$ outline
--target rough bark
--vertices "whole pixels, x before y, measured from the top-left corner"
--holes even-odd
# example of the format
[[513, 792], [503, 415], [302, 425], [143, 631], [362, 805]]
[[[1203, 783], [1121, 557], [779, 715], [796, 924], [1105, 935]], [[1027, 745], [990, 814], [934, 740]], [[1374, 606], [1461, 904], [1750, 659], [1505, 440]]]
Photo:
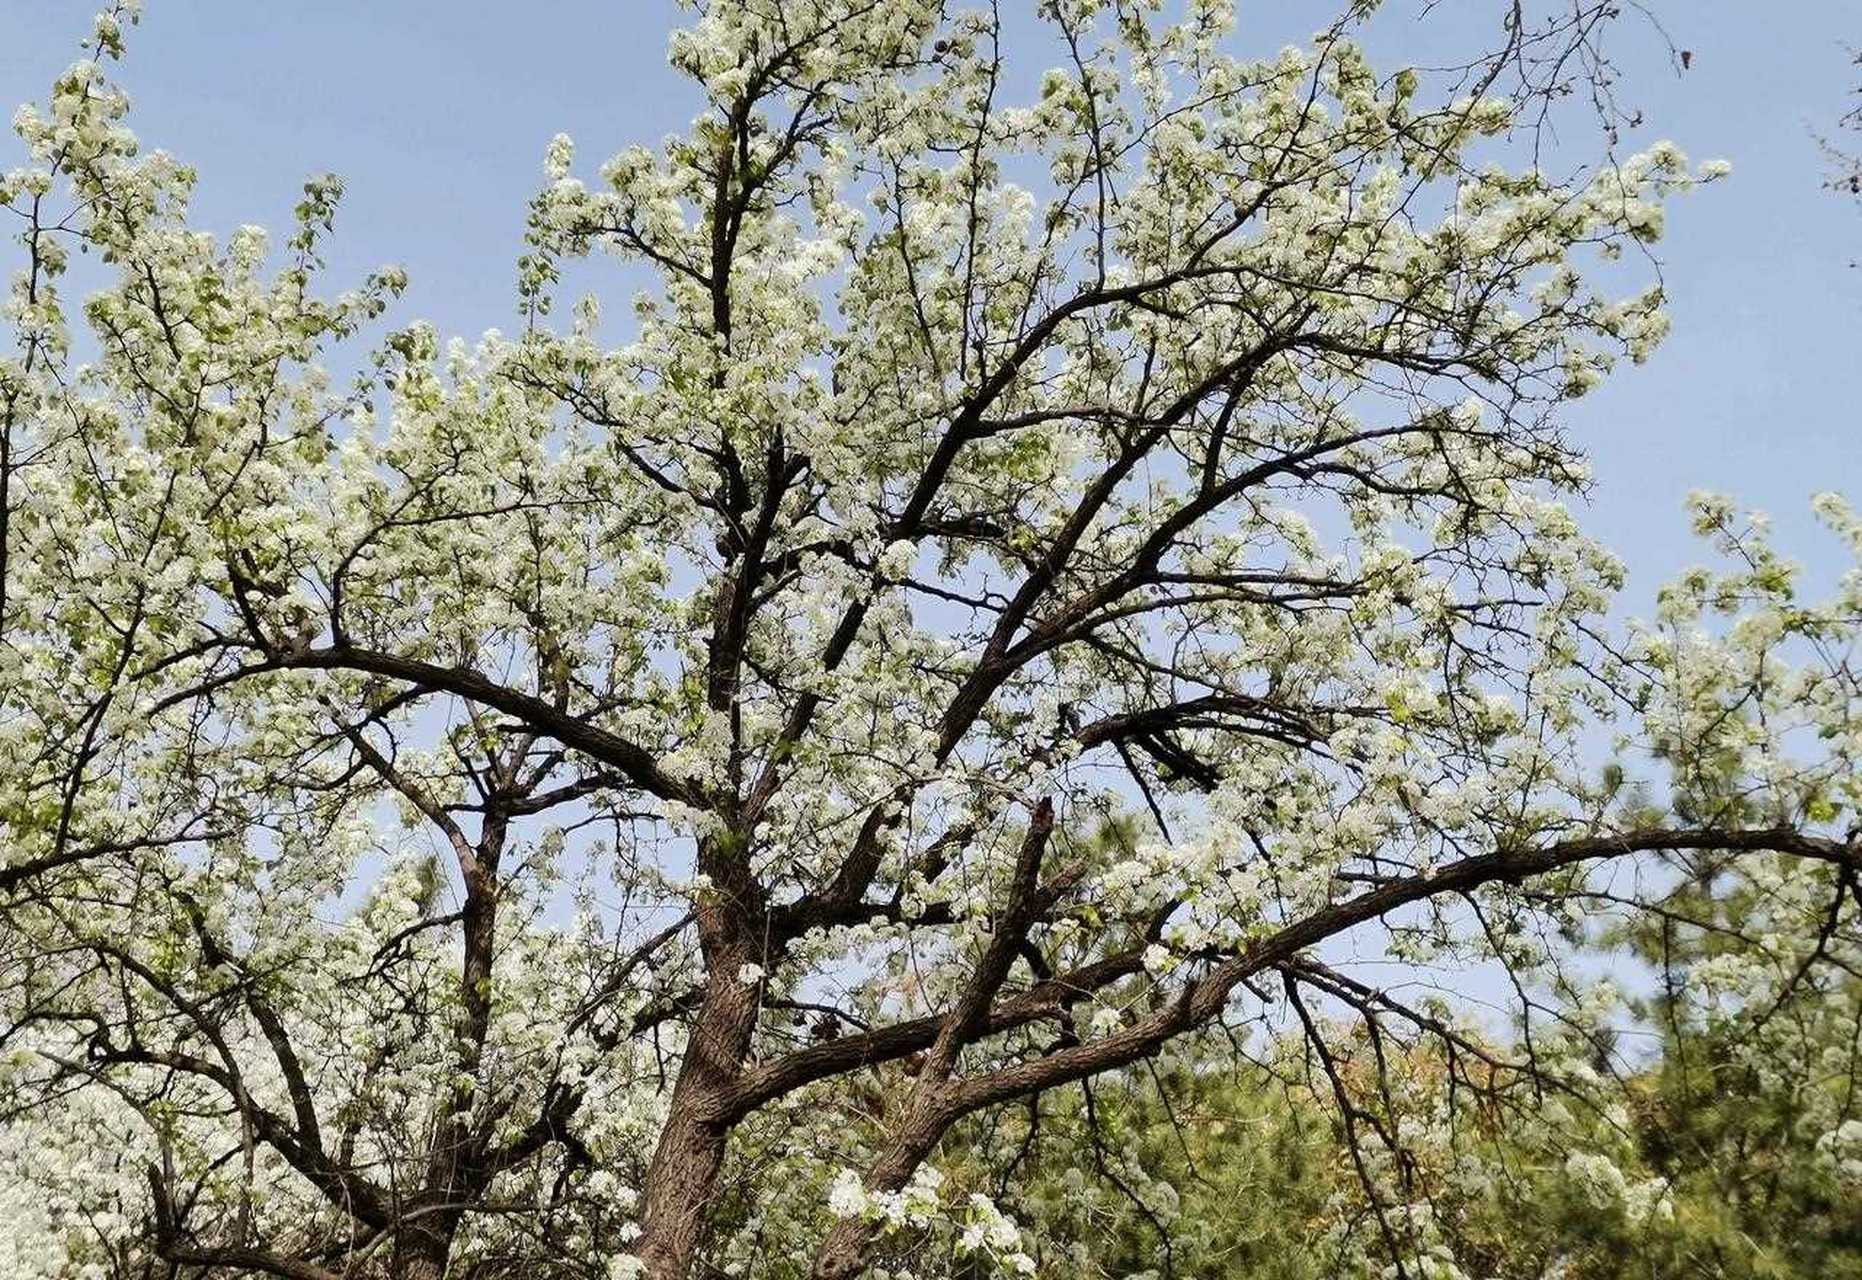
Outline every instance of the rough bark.
[[709, 954], [710, 978], [677, 1075], [666, 1123], [649, 1166], [642, 1199], [641, 1233], [634, 1250], [652, 1280], [684, 1280], [704, 1233], [726, 1151], [731, 1122], [725, 1103], [732, 1094], [748, 1050], [757, 1016], [761, 985], [740, 981], [737, 970], [754, 958], [739, 946], [724, 946]]

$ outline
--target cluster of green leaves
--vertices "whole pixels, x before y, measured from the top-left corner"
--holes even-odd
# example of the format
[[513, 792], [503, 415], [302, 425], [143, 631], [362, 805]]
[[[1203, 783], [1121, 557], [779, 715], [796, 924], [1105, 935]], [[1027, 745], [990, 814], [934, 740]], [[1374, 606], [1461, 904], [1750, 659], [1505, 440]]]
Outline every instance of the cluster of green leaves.
[[[1536, 1130], [1513, 1125], [1487, 1127], [1482, 1140], [1456, 1152], [1462, 1170], [1427, 1171], [1437, 1255], [1406, 1259], [1409, 1274], [1442, 1276], [1763, 1280], [1845, 1280], [1862, 1274], [1862, 1202], [1803, 1124], [1806, 1108], [1801, 1094], [1740, 1063], [1729, 1032], [1695, 1028], [1669, 1038], [1660, 1059], [1620, 1081], [1628, 1107], [1613, 1118], [1585, 1112]], [[1212, 1071], [1177, 1070], [1165, 1081], [1143, 1073], [1048, 1101], [1031, 1144], [1003, 1143], [1014, 1169], [994, 1169], [1006, 1192], [999, 1200], [1044, 1240], [1041, 1274], [1119, 1277], [1247, 1277], [1251, 1280], [1306, 1280], [1395, 1274], [1354, 1169], [1349, 1140], [1331, 1100], [1264, 1064], [1228, 1065]], [[1628, 1152], [1615, 1161], [1627, 1184], [1663, 1184], [1647, 1212], [1598, 1192], [1567, 1153], [1599, 1146]]]

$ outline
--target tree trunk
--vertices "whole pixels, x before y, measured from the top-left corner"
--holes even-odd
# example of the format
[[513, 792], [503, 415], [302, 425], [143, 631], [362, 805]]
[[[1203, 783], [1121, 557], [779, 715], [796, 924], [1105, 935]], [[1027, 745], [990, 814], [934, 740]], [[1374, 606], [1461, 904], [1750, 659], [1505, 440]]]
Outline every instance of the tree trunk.
[[685, 1280], [707, 1225], [731, 1126], [718, 1118], [720, 1102], [742, 1065], [757, 1018], [758, 987], [738, 980], [736, 955], [713, 956], [705, 998], [695, 1021], [674, 1088], [668, 1118], [648, 1169], [643, 1198], [640, 1237], [633, 1248], [652, 1280]]
[[446, 1274], [452, 1241], [450, 1231], [444, 1234], [429, 1233], [413, 1236], [405, 1240], [397, 1256], [395, 1274], [399, 1280], [442, 1280]]

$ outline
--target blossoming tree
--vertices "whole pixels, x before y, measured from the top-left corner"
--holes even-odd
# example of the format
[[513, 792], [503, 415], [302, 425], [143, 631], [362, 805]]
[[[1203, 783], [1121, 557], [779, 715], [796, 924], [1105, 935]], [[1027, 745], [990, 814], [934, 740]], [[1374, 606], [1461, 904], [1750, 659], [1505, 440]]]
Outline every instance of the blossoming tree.
[[[1433, 1040], [1469, 1096], [1561, 1088], [1579, 1051], [1531, 1021], [1562, 952], [1607, 890], [1620, 911], [1656, 911], [1703, 866], [1760, 866], [1786, 937], [1854, 934], [1858, 577], [1826, 605], [1798, 601], [1791, 568], [1717, 500], [1698, 507], [1734, 567], [1677, 584], [1657, 625], [1620, 637], [1604, 619], [1623, 571], [1561, 505], [1587, 478], [1558, 407], [1660, 340], [1662, 294], [1617, 257], [1659, 238], [1665, 197], [1718, 174], [1663, 145], [1569, 181], [1493, 163], [1514, 114], [1488, 75], [1458, 94], [1411, 70], [1379, 77], [1340, 26], [1264, 62], [1231, 55], [1222, 5], [1043, 4], [1054, 60], [1031, 103], [1009, 94], [998, 18], [918, 0], [710, 0], [671, 46], [709, 104], [687, 133], [579, 178], [568, 140], [552, 145], [519, 276], [523, 331], [447, 347], [420, 323], [370, 337], [405, 280], [391, 269], [331, 298], [316, 289], [340, 187], [312, 181], [285, 240], [193, 229], [186, 166], [137, 146], [106, 70], [131, 9], [100, 17], [92, 51], [16, 122], [32, 162], [0, 179], [20, 250], [0, 379], [0, 1074], [15, 1268], [42, 1275], [649, 1275], [909, 1269], [933, 1236], [1008, 1267], [1031, 1267], [1027, 1237], [995, 1203], [944, 1186], [939, 1145], [958, 1127], [1252, 1023], [1292, 1039], [1349, 1131], [1388, 1266], [1443, 1275], [1403, 1183], [1405, 1133], [1379, 1121], [1379, 1034]], [[1353, 975], [1340, 951], [1487, 967], [1512, 977], [1524, 1035], [1483, 1039], [1459, 1011]], [[564, 265], [600, 253], [653, 274], [620, 338], [587, 301], [553, 320]], [[1832, 498], [1828, 519], [1861, 546], [1862, 525]], [[1805, 944], [1807, 975], [1841, 952]]]

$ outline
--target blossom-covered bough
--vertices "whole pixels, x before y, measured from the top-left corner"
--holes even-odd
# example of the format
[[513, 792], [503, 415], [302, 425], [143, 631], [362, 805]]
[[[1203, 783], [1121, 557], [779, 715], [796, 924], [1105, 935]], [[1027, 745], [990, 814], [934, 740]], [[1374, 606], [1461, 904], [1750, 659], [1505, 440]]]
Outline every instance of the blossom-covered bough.
[[[1604, 619], [1623, 571], [1560, 504], [1587, 481], [1557, 410], [1664, 332], [1660, 287], [1620, 295], [1618, 256], [1660, 236], [1663, 198], [1716, 174], [1663, 145], [1571, 181], [1496, 165], [1513, 110], [1488, 90], [1439, 102], [1415, 71], [1379, 78], [1340, 26], [1264, 62], [1231, 56], [1226, 7], [1046, 3], [1035, 40], [1061, 69], [1014, 93], [1000, 16], [911, 0], [712, 0], [671, 46], [710, 104], [687, 133], [576, 178], [569, 141], [553, 143], [520, 274], [523, 332], [450, 347], [417, 323], [383, 337], [353, 383], [326, 370], [405, 285], [391, 269], [330, 300], [313, 289], [340, 188], [313, 181], [282, 247], [247, 227], [220, 241], [187, 224], [188, 169], [135, 143], [102, 60], [121, 51], [122, 7], [99, 19], [94, 51], [17, 123], [33, 161], [0, 181], [22, 250], [1, 371], [0, 1078], [14, 1268], [41, 1275], [853, 1275], [872, 1265], [937, 1270], [932, 1241], [1026, 1269], [1040, 1246], [987, 1198], [943, 1185], [939, 1143], [957, 1126], [1215, 1035], [1284, 1034], [1337, 1095], [1387, 1266], [1443, 1275], [1376, 1084], [1382, 1029], [1437, 1041], [1469, 1096], [1568, 1088], [1586, 1047], [1533, 1026], [1570, 935], [1599, 911], [1654, 911], [1712, 867], [1761, 866], [1779, 925], [1746, 990], [1811, 983], [1855, 941], [1858, 590], [1811, 606], [1760, 532], [1704, 498], [1699, 517], [1735, 567], [1676, 585], [1657, 624], [1622, 638]], [[1523, 1035], [1488, 1037], [1461, 1010], [1354, 975], [1344, 945], [1400, 962], [1487, 965], [1523, 1003]], [[652, 272], [622, 338], [589, 301], [551, 321], [566, 265], [599, 251]], [[1617, 759], [1663, 761], [1659, 802], [1598, 756], [1613, 732]], [[1862, 525], [1832, 498], [1827, 517], [1858, 546]]]

